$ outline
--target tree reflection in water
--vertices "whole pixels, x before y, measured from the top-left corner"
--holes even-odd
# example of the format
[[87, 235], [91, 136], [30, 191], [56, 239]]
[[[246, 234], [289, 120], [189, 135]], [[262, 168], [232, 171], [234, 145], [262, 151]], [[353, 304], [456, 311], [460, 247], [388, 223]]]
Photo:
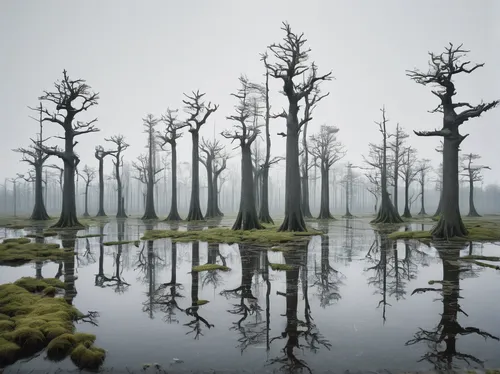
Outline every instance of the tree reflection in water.
[[[114, 255], [114, 274], [110, 277], [105, 275], [104, 270], [104, 234], [105, 224], [101, 224], [99, 227], [99, 249], [98, 272], [95, 277], [95, 286], [103, 288], [109, 287], [110, 288], [114, 288], [115, 293], [124, 293], [128, 288], [131, 285], [122, 279], [122, 275], [123, 269], [121, 268], [122, 260], [121, 258], [123, 250], [123, 244], [117, 244], [117, 251]], [[123, 220], [117, 220], [117, 239], [120, 243], [124, 240], [125, 224]]]
[[[222, 285], [223, 281], [221, 273], [219, 270], [210, 270], [202, 273], [202, 288], [209, 285], [213, 285], [215, 291], [215, 289]], [[223, 266], [227, 266], [226, 261], [226, 257], [222, 256], [220, 249], [220, 244], [208, 244], [208, 255], [207, 264], [216, 264], [218, 258], [219, 258]]]
[[[440, 321], [434, 330], [425, 330], [421, 328], [406, 345], [412, 345], [421, 342], [427, 343], [429, 351], [418, 361], [427, 361], [434, 365], [437, 370], [451, 370], [457, 367], [456, 360], [465, 362], [467, 365], [476, 364], [483, 366], [484, 361], [470, 354], [458, 352], [456, 345], [457, 336], [463, 336], [473, 334], [480, 335], [486, 339], [489, 338], [499, 341], [499, 338], [476, 327], [463, 327], [458, 321], [458, 316], [459, 312], [466, 316], [468, 316], [462, 309], [459, 303], [460, 295], [460, 276], [463, 272], [464, 268], [460, 260], [460, 251], [465, 248], [464, 244], [452, 242], [437, 242], [433, 244], [437, 250], [443, 266], [443, 276], [442, 281], [434, 281], [441, 284], [441, 288], [422, 288], [414, 290], [412, 294], [426, 292], [438, 292], [442, 295], [443, 310]], [[471, 272], [470, 268], [465, 268], [466, 272]]]
[[[302, 291], [305, 302], [305, 321], [298, 320], [298, 307], [299, 275], [302, 270], [302, 283], [308, 277], [307, 272], [307, 260], [308, 249], [307, 244], [300, 247], [293, 247], [293, 249], [283, 252], [286, 264], [291, 265], [291, 269], [286, 271], [286, 292], [284, 295], [286, 298], [286, 325], [285, 330], [281, 335], [271, 339], [270, 343], [278, 339], [287, 339], [283, 352], [283, 356], [271, 359], [270, 364], [281, 363], [281, 370], [293, 371], [299, 369], [304, 369], [311, 373], [311, 371], [306, 362], [296, 356], [295, 348], [300, 349], [306, 348], [315, 354], [321, 345], [329, 350], [332, 345], [321, 334], [314, 323], [308, 301], [308, 287], [303, 285]], [[303, 338], [303, 343], [302, 345], [299, 338]]]

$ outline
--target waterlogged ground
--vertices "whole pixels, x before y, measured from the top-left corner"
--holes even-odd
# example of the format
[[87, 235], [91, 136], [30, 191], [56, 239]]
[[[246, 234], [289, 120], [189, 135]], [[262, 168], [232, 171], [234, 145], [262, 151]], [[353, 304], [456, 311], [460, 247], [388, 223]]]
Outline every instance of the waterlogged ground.
[[[155, 364], [168, 372], [274, 372], [280, 370], [309, 369], [314, 372], [427, 370], [452, 368], [471, 369], [500, 367], [500, 302], [500, 271], [458, 261], [460, 255], [477, 254], [498, 256], [499, 248], [493, 244], [468, 243], [459, 247], [438, 249], [409, 241], [394, 243], [371, 229], [366, 219], [309, 224], [329, 234], [313, 237], [308, 244], [297, 245], [285, 252], [266, 251], [246, 245], [172, 243], [167, 239], [137, 243], [146, 228], [139, 220], [129, 219], [124, 225], [114, 221], [80, 231], [78, 236], [102, 233], [103, 237], [75, 238], [75, 289], [73, 303], [80, 311], [98, 311], [97, 325], [80, 323], [77, 330], [97, 335], [96, 345], [108, 351], [103, 370], [142, 372], [156, 372]], [[65, 266], [53, 263], [0, 268], [0, 283], [12, 282], [23, 276], [64, 277]], [[6, 369], [4, 373], [28, 372], [33, 369], [47, 372], [76, 369], [69, 359], [56, 363], [49, 361], [43, 352], [36, 357], [19, 362]], [[208, 263], [226, 265], [232, 270], [191, 273], [191, 267]], [[23, 230], [5, 230], [0, 236], [14, 237], [29, 234]], [[104, 242], [129, 240], [128, 244], [106, 246]], [[285, 270], [274, 271], [276, 264], [290, 264]], [[58, 242], [58, 237], [48, 237], [46, 242]], [[167, 224], [161, 223], [154, 228], [169, 228]], [[420, 230], [422, 225], [412, 225], [409, 229]], [[233, 221], [223, 220], [221, 225], [229, 225]]]

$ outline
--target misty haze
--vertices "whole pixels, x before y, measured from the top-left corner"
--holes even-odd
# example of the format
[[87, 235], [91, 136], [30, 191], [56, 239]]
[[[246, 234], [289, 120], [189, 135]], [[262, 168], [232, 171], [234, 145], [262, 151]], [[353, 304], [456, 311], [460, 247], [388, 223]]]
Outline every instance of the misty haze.
[[500, 2], [492, 0], [395, 1], [196, 1], [192, 2], [115, 0], [78, 2], [4, 0], [0, 5], [0, 99], [2, 115], [0, 152], [0, 373], [122, 372], [127, 373], [371, 373], [426, 372], [497, 373], [500, 368], [500, 282], [500, 186], [498, 152], [500, 113]]

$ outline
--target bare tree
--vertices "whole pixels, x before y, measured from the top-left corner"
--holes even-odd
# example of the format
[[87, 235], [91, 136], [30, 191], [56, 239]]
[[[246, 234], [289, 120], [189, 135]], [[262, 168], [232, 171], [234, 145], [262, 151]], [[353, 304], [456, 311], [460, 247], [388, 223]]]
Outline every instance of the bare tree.
[[[439, 106], [431, 112], [443, 112], [443, 126], [441, 130], [414, 132], [419, 136], [439, 136], [443, 138], [443, 190], [447, 193], [442, 195], [442, 210], [438, 224], [432, 230], [433, 237], [437, 239], [445, 239], [453, 237], [465, 237], [468, 233], [462, 221], [459, 206], [459, 146], [468, 135], [460, 135], [459, 126], [472, 118], [478, 117], [483, 113], [497, 106], [499, 102], [498, 100], [474, 106], [466, 102], [453, 102], [453, 98], [456, 94], [455, 85], [453, 81], [456, 75], [462, 73], [469, 74], [485, 64], [476, 64], [472, 67], [468, 68], [470, 61], [460, 62], [469, 51], [462, 49], [462, 44], [455, 48], [451, 42], [444, 52], [438, 55], [430, 52], [430, 63], [428, 72], [422, 72], [416, 69], [412, 71], [407, 71], [407, 75], [418, 84], [438, 86], [431, 92], [441, 100]], [[458, 113], [456, 109], [464, 107], [468, 108]]]
[[116, 148], [115, 152], [111, 154], [114, 158], [113, 163], [115, 168], [114, 175], [115, 180], [116, 178], [117, 188], [118, 208], [116, 218], [127, 218], [127, 215], [125, 211], [125, 206], [123, 194], [123, 188], [121, 170], [119, 169], [123, 169], [123, 157], [122, 152], [126, 150], [129, 146], [129, 144], [125, 142], [124, 136], [120, 134], [121, 135], [115, 135], [108, 138], [104, 140], [115, 144]]
[[[308, 95], [323, 81], [331, 79], [331, 72], [321, 76], [317, 74], [317, 67], [313, 62], [310, 66], [306, 65], [310, 50], [304, 47], [306, 40], [303, 33], [299, 35], [292, 32], [289, 24], [284, 21], [282, 29], [286, 34], [282, 44], [273, 44], [268, 47], [277, 61], [273, 64], [265, 63], [272, 77], [283, 80], [283, 92], [287, 97], [289, 105], [287, 113], [284, 109], [281, 116], [286, 118], [287, 131], [286, 136], [286, 155], [285, 208], [285, 218], [278, 231], [307, 231], [301, 207], [301, 191], [299, 159], [299, 133], [303, 125], [312, 119], [312, 117], [305, 117], [299, 122], [298, 115], [300, 101]], [[305, 72], [309, 72], [307, 79], [299, 84], [292, 80], [298, 76], [302, 76]]]
[[427, 180], [427, 173], [431, 168], [429, 159], [422, 159], [417, 166], [417, 180], [420, 186], [421, 208], [419, 214], [421, 216], [427, 215], [425, 208], [425, 187]]
[[311, 136], [310, 141], [311, 145], [310, 152], [318, 161], [321, 172], [321, 196], [320, 211], [318, 219], [334, 219], [330, 212], [329, 195], [329, 190], [330, 186], [329, 179], [329, 170], [334, 164], [344, 157], [346, 153], [341, 143], [336, 140], [336, 135], [339, 130], [338, 128], [333, 126], [323, 125], [319, 133]]
[[98, 160], [99, 166], [99, 207], [98, 212], [96, 216], [101, 217], [105, 217], [106, 215], [104, 208], [104, 160], [106, 156], [116, 154], [116, 150], [105, 150], [101, 145], [95, 146], [95, 150], [94, 157]]
[[402, 157], [401, 162], [399, 166], [399, 176], [403, 179], [405, 194], [405, 205], [404, 210], [403, 217], [408, 218], [412, 217], [410, 210], [410, 197], [409, 193], [411, 184], [415, 181], [419, 173], [419, 170], [417, 166], [416, 150], [410, 146], [405, 148], [401, 151]]
[[214, 188], [214, 162], [217, 157], [221, 154], [225, 147], [221, 144], [219, 140], [214, 140], [212, 141], [202, 138], [200, 149], [205, 155], [205, 157], [200, 157], [200, 161], [205, 167], [207, 171], [207, 190], [208, 194], [207, 199], [207, 210], [204, 218], [213, 218], [218, 216], [217, 211], [215, 204], [215, 197], [216, 191]]
[[162, 148], [168, 143], [171, 149], [171, 171], [172, 175], [171, 180], [172, 185], [171, 192], [172, 194], [170, 211], [166, 219], [168, 221], [179, 221], [181, 218], [178, 212], [177, 195], [177, 140], [182, 137], [183, 133], [178, 132], [184, 127], [188, 126], [188, 123], [183, 123], [177, 120], [177, 110], [175, 110], [168, 108], [166, 114], [162, 116], [162, 121], [166, 126], [163, 134], [159, 135], [159, 138], [162, 142]]
[[89, 215], [88, 210], [88, 192], [89, 186], [91, 183], [95, 178], [96, 174], [96, 170], [93, 168], [91, 168], [87, 165], [85, 165], [83, 169], [79, 174], [81, 176], [85, 183], [85, 190], [84, 194], [85, 198], [85, 208], [83, 216], [86, 217], [90, 216]]
[[[221, 178], [221, 174], [227, 167], [227, 160], [231, 157], [226, 153], [220, 153], [218, 157], [214, 160], [213, 175], [213, 202], [216, 214], [216, 216], [221, 217], [224, 215], [219, 207], [219, 194], [223, 184], [226, 180]], [[219, 179], [221, 179], [221, 183], [219, 185]]]
[[32, 166], [34, 170], [35, 202], [33, 210], [30, 219], [33, 220], [48, 220], [50, 218], [46, 210], [43, 193], [43, 168], [44, 164], [50, 155], [43, 152], [40, 146], [48, 139], [43, 139], [43, 109], [42, 104], [38, 107], [39, 119], [34, 118], [39, 122], [39, 127], [40, 129], [36, 140], [30, 139], [34, 143], [27, 148], [18, 148], [13, 151], [23, 154], [21, 161], [25, 162]]
[[241, 162], [241, 191], [239, 212], [235, 222], [232, 228], [234, 230], [242, 230], [261, 229], [263, 228], [258, 219], [255, 202], [255, 193], [253, 184], [251, 146], [259, 134], [259, 130], [254, 118], [254, 124], [248, 124], [251, 113], [250, 91], [248, 81], [246, 77], [242, 76], [239, 79], [240, 87], [236, 93], [230, 94], [238, 99], [238, 103], [235, 107], [236, 114], [226, 118], [236, 122], [232, 131], [226, 130], [221, 135], [228, 139], [239, 141], [242, 155]]
[[162, 168], [156, 168], [156, 153], [157, 138], [156, 140], [157, 133], [155, 129], [160, 119], [155, 118], [152, 114], [149, 114], [143, 119], [144, 123], [144, 133], [146, 133], [148, 137], [148, 141], [147, 146], [149, 154], [138, 157], [138, 163], [132, 163], [133, 166], [139, 173], [138, 179], [146, 185], [145, 208], [145, 212], [141, 219], [143, 220], [158, 219], [155, 209], [154, 194], [154, 187], [158, 180], [156, 176], [164, 169]]
[[184, 93], [187, 99], [182, 101], [185, 105], [185, 110], [189, 117], [186, 122], [190, 127], [189, 131], [191, 132], [192, 138], [192, 166], [191, 181], [192, 185], [191, 190], [191, 197], [189, 210], [187, 218], [188, 221], [203, 220], [203, 216], [201, 212], [200, 202], [199, 165], [199, 131], [201, 126], [205, 124], [208, 117], [218, 109], [218, 105], [212, 105], [210, 101], [207, 106], [202, 100], [205, 94], [198, 91], [192, 93], [192, 97]]
[[[80, 161], [74, 150], [77, 143], [75, 137], [85, 134], [99, 131], [94, 124], [98, 119], [94, 119], [89, 121], [76, 121], [75, 117], [83, 111], [87, 111], [91, 107], [96, 105], [99, 98], [97, 93], [91, 92], [90, 86], [88, 86], [83, 79], [71, 80], [67, 74], [66, 70], [63, 70], [63, 80], [55, 83], [55, 92], [44, 91], [44, 95], [38, 100], [51, 102], [56, 105], [56, 111], [51, 112], [46, 108], [41, 108], [44, 115], [42, 122], [49, 122], [58, 124], [63, 128], [65, 133], [64, 137], [56, 137], [65, 141], [65, 146], [63, 151], [57, 146], [49, 147], [38, 143], [36, 147], [42, 150], [46, 154], [59, 157], [64, 163], [64, 188], [61, 215], [58, 221], [53, 227], [57, 228], [78, 227], [82, 227], [78, 220], [76, 210], [75, 183], [75, 177], [77, 166]], [[65, 111], [65, 114], [60, 113], [61, 109]]]
[[389, 142], [389, 146], [393, 153], [392, 167], [393, 175], [393, 184], [394, 188], [392, 200], [395, 208], [395, 210], [399, 212], [398, 205], [398, 182], [401, 174], [399, 170], [403, 162], [404, 155], [404, 145], [405, 141], [409, 136], [397, 122], [395, 134], [389, 134], [387, 138], [391, 138], [395, 139], [391, 142]]
[[368, 170], [365, 175], [369, 183], [369, 187], [367, 189], [375, 198], [374, 212], [377, 213], [378, 202], [381, 195], [381, 175], [383, 163], [383, 155], [382, 148], [378, 145], [372, 144], [374, 143], [369, 143], [369, 152], [368, 157], [363, 156], [364, 162], [369, 166], [362, 169]]
[[360, 176], [353, 173], [352, 168], [358, 168], [349, 161], [346, 166], [346, 172], [344, 176], [341, 181], [341, 183], [344, 187], [345, 191], [345, 197], [346, 211], [343, 217], [348, 219], [354, 217], [350, 211], [350, 203], [352, 198], [353, 190], [353, 182]]
[[478, 165], [474, 165], [475, 161], [481, 158], [481, 156], [477, 154], [470, 153], [462, 156], [462, 163], [461, 168], [462, 174], [469, 183], [469, 210], [468, 217], [478, 217], [480, 216], [475, 207], [474, 202], [474, 182], [480, 182], [483, 180], [483, 176], [481, 174], [482, 170], [486, 169], [491, 170], [490, 166]]
[[382, 144], [378, 150], [381, 154], [381, 170], [380, 174], [381, 186], [381, 202], [377, 217], [371, 222], [375, 224], [382, 223], [399, 223], [403, 221], [396, 209], [391, 201], [387, 188], [387, 181], [388, 177], [387, 168], [387, 154], [388, 144], [387, 140], [389, 136], [386, 124], [387, 123], [385, 107], [381, 108], [382, 116], [382, 122], [374, 122], [379, 126], [379, 130], [382, 135]]

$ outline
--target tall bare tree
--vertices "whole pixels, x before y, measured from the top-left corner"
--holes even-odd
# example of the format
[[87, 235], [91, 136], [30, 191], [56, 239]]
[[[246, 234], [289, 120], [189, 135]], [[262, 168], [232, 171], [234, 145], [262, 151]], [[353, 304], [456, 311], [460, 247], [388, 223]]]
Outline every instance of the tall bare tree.
[[402, 157], [401, 162], [399, 166], [399, 174], [403, 181], [405, 194], [404, 197], [405, 205], [404, 210], [403, 217], [408, 218], [412, 217], [410, 210], [411, 201], [410, 192], [410, 187], [413, 182], [416, 181], [419, 171], [417, 166], [417, 162], [416, 151], [413, 147], [409, 146], [401, 150]]
[[241, 188], [240, 205], [238, 215], [232, 229], [235, 230], [242, 230], [261, 229], [264, 227], [259, 223], [255, 202], [255, 193], [253, 184], [251, 146], [259, 134], [259, 130], [256, 123], [249, 123], [252, 109], [251, 107], [249, 83], [246, 77], [242, 76], [239, 79], [240, 87], [236, 93], [230, 94], [238, 99], [238, 103], [235, 107], [236, 114], [226, 117], [230, 120], [235, 121], [234, 130], [227, 130], [222, 132], [222, 136], [226, 138], [238, 141], [241, 149]]
[[219, 207], [219, 196], [220, 190], [224, 182], [224, 179], [219, 185], [219, 179], [221, 179], [221, 174], [227, 167], [227, 160], [231, 157], [225, 152], [219, 155], [214, 161], [213, 176], [213, 202], [216, 214], [216, 216], [221, 217], [224, 215]]
[[[453, 237], [464, 237], [469, 233], [462, 221], [459, 206], [459, 146], [468, 135], [460, 135], [459, 126], [470, 119], [475, 118], [498, 105], [499, 100], [479, 104], [474, 106], [466, 102], [454, 102], [453, 98], [456, 94], [454, 79], [460, 73], [470, 74], [477, 69], [484, 66], [484, 63], [475, 65], [469, 69], [470, 61], [463, 62], [463, 59], [469, 51], [463, 49], [461, 44], [456, 48], [451, 42], [443, 53], [437, 55], [429, 51], [430, 59], [429, 69], [426, 73], [418, 70], [407, 71], [407, 75], [418, 84], [438, 86], [432, 93], [440, 99], [440, 104], [431, 112], [439, 112], [443, 114], [443, 125], [440, 130], [428, 131], [414, 131], [417, 136], [438, 136], [443, 138], [443, 191], [447, 191], [442, 196], [442, 210], [439, 221], [432, 231], [433, 237], [437, 239], [445, 239]], [[457, 108], [467, 108], [457, 114]]]
[[482, 170], [486, 169], [491, 170], [490, 166], [480, 165], [476, 165], [475, 161], [480, 159], [481, 155], [470, 153], [462, 156], [462, 163], [461, 168], [462, 174], [469, 183], [469, 210], [468, 217], [478, 217], [480, 216], [475, 207], [474, 200], [474, 183], [483, 181]]
[[122, 154], [129, 146], [128, 142], [127, 144], [123, 135], [118, 134], [104, 140], [112, 143], [116, 146], [116, 150], [111, 154], [114, 158], [113, 163], [115, 169], [114, 172], [114, 178], [116, 179], [117, 187], [118, 208], [117, 211], [116, 218], [127, 218], [127, 215], [125, 211], [125, 206], [124, 202], [123, 191], [122, 174], [121, 169], [123, 169], [123, 156]]
[[311, 136], [310, 139], [310, 152], [318, 161], [321, 172], [321, 196], [320, 211], [318, 219], [334, 219], [330, 212], [329, 195], [330, 184], [329, 181], [329, 172], [331, 167], [337, 162], [344, 157], [346, 153], [341, 143], [336, 140], [336, 135], [339, 130], [337, 127], [333, 126], [323, 125], [318, 133]]
[[163, 133], [158, 136], [162, 143], [161, 145], [162, 149], [168, 143], [171, 149], [171, 174], [172, 172], [171, 181], [172, 186], [171, 189], [171, 194], [172, 192], [170, 211], [166, 219], [168, 221], [179, 221], [181, 218], [178, 212], [177, 191], [177, 141], [183, 134], [179, 131], [189, 124], [181, 122], [177, 119], [177, 112], [179, 111], [168, 108], [166, 114], [162, 116], [162, 121], [165, 125], [165, 129]]
[[85, 208], [83, 216], [86, 217], [90, 216], [89, 215], [88, 210], [88, 193], [89, 187], [92, 182], [95, 178], [96, 174], [96, 169], [92, 168], [87, 165], [85, 165], [83, 169], [79, 174], [81, 176], [85, 183], [85, 190], [84, 194]]
[[221, 153], [225, 148], [220, 142], [219, 140], [212, 140], [212, 141], [202, 138], [200, 149], [205, 155], [204, 157], [200, 157], [200, 161], [205, 167], [207, 171], [207, 210], [204, 218], [213, 218], [218, 216], [216, 205], [216, 190], [214, 187], [214, 161]]
[[[97, 105], [99, 97], [97, 93], [92, 92], [90, 87], [82, 79], [72, 80], [64, 69], [62, 80], [55, 83], [55, 91], [52, 92], [44, 91], [44, 95], [39, 98], [42, 102], [49, 102], [55, 104], [55, 111], [50, 112], [47, 108], [41, 108], [45, 116], [41, 122], [50, 122], [60, 125], [64, 130], [64, 136], [59, 138], [65, 141], [64, 151], [57, 146], [50, 147], [40, 144], [35, 145], [40, 149], [47, 154], [59, 157], [64, 163], [64, 188], [61, 214], [58, 222], [52, 226], [56, 228], [82, 227], [77, 217], [76, 208], [75, 183], [75, 176], [77, 167], [80, 160], [74, 150], [78, 142], [74, 138], [81, 135], [100, 131], [95, 126], [96, 118], [89, 121], [78, 121], [74, 118], [83, 111], [86, 111], [93, 106]], [[65, 114], [61, 113], [61, 109], [65, 111]]]
[[381, 188], [381, 203], [376, 218], [371, 222], [375, 224], [380, 223], [399, 223], [403, 221], [398, 212], [391, 201], [387, 187], [387, 182], [388, 178], [387, 167], [388, 162], [387, 151], [389, 147], [388, 142], [389, 133], [386, 126], [388, 121], [386, 117], [386, 111], [384, 106], [381, 110], [382, 114], [382, 122], [374, 122], [379, 126], [379, 130], [382, 135], [382, 144], [378, 149], [381, 153], [381, 170], [380, 174]]
[[202, 220], [204, 218], [201, 212], [200, 201], [199, 164], [199, 130], [206, 122], [210, 115], [218, 109], [218, 105], [213, 105], [210, 101], [207, 106], [204, 101], [202, 101], [205, 94], [197, 91], [190, 96], [184, 93], [186, 99], [182, 101], [185, 105], [185, 111], [189, 116], [186, 122], [189, 126], [189, 131], [192, 136], [192, 152], [191, 195], [190, 204], [187, 221]]
[[39, 119], [34, 118], [39, 122], [39, 127], [40, 129], [38, 134], [36, 140], [31, 139], [33, 144], [32, 144], [27, 148], [16, 148], [14, 151], [22, 154], [22, 161], [27, 163], [33, 167], [34, 171], [35, 201], [34, 207], [30, 219], [33, 220], [48, 220], [50, 218], [46, 210], [43, 193], [43, 168], [44, 164], [50, 155], [43, 152], [40, 146], [48, 139], [43, 139], [43, 109], [42, 104], [38, 107]]
[[[311, 50], [305, 47], [306, 40], [303, 34], [297, 34], [293, 33], [289, 24], [284, 21], [282, 29], [286, 34], [281, 44], [273, 44], [268, 47], [277, 62], [273, 64], [265, 63], [272, 77], [283, 80], [283, 91], [289, 101], [288, 111], [283, 110], [282, 117], [286, 117], [286, 124], [287, 128], [286, 137], [285, 218], [278, 231], [307, 231], [301, 207], [301, 186], [299, 160], [299, 133], [303, 125], [313, 118], [305, 117], [299, 121], [298, 116], [300, 101], [308, 95], [323, 81], [331, 79], [331, 72], [324, 75], [318, 75], [316, 66], [313, 62], [310, 66], [306, 65]], [[307, 79], [300, 83], [294, 82], [294, 78], [301, 76], [308, 72]]]
[[402, 128], [397, 122], [395, 134], [389, 134], [387, 138], [391, 138], [395, 139], [391, 142], [389, 142], [389, 146], [393, 153], [392, 156], [393, 185], [394, 187], [393, 196], [392, 200], [395, 208], [395, 210], [399, 212], [398, 205], [398, 189], [399, 185], [398, 183], [400, 176], [401, 178], [400, 168], [403, 162], [404, 154], [404, 145], [405, 141], [409, 136]]
[[375, 199], [374, 212], [377, 213], [378, 211], [378, 202], [381, 195], [381, 175], [383, 164], [382, 160], [383, 156], [382, 147], [373, 143], [369, 143], [369, 152], [368, 157], [363, 156], [364, 162], [369, 166], [362, 168], [368, 171], [364, 174], [369, 183], [367, 190], [372, 194]]
[[427, 215], [425, 208], [425, 189], [427, 181], [427, 176], [428, 172], [431, 168], [430, 161], [429, 159], [423, 159], [418, 162], [417, 169], [417, 180], [420, 186], [421, 209], [418, 215], [423, 216]]
[[95, 147], [95, 151], [94, 156], [98, 161], [99, 167], [98, 171], [99, 177], [99, 207], [98, 212], [96, 216], [101, 217], [105, 217], [106, 215], [104, 208], [104, 189], [105, 185], [104, 180], [104, 158], [110, 155], [116, 154], [116, 150], [104, 150], [103, 146], [99, 145]]

